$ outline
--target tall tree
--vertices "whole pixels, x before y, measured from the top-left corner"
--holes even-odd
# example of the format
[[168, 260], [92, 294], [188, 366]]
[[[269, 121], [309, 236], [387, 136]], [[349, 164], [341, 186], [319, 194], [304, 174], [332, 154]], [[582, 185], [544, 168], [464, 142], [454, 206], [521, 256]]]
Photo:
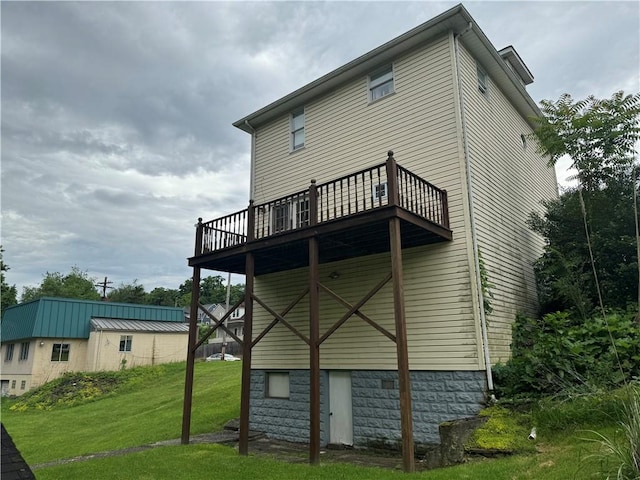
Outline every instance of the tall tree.
[[623, 92], [617, 92], [609, 99], [600, 100], [593, 97], [575, 102], [569, 94], [562, 95], [557, 102], [542, 101], [542, 109], [545, 116], [536, 120], [538, 126], [535, 131], [541, 152], [548, 155], [553, 166], [562, 156], [569, 155], [580, 187], [564, 192], [558, 200], [547, 202], [545, 215], [532, 215], [529, 223], [531, 228], [545, 237], [548, 242], [543, 255], [535, 264], [543, 310], [552, 310], [573, 307], [585, 318], [599, 302], [600, 292], [605, 306], [623, 308], [637, 299], [638, 277], [634, 205], [637, 184], [633, 167], [635, 156], [634, 145], [640, 138], [640, 94], [625, 96]]
[[147, 293], [146, 293], [143, 285], [137, 283], [136, 279], [130, 284], [122, 284], [108, 293], [108, 301], [113, 302], [140, 304], [147, 304]]
[[558, 160], [565, 155], [569, 156], [572, 162], [571, 166], [577, 169], [577, 177], [582, 188], [588, 191], [596, 190], [620, 179], [620, 175], [625, 175], [634, 163], [634, 145], [640, 138], [640, 126], [638, 122], [640, 114], [640, 93], [633, 95], [626, 95], [621, 91], [616, 93], [609, 99], [598, 99], [592, 96], [580, 101], [574, 101], [570, 94], [564, 94], [556, 101], [542, 100], [541, 105], [544, 116], [536, 119], [537, 127], [535, 131], [542, 152], [550, 157], [549, 165], [555, 165]]
[[89, 300], [100, 300], [100, 295], [96, 290], [94, 285], [95, 279], [89, 277], [87, 273], [74, 266], [68, 274], [64, 275], [58, 272], [46, 273], [42, 282], [38, 287], [24, 287], [21, 299], [22, 302], [34, 300], [43, 297], [56, 297], [71, 298]]
[[153, 305], [168, 306], [172, 307], [176, 306], [180, 306], [179, 302], [181, 295], [178, 289], [169, 289], [161, 287], [157, 287], [147, 294], [146, 301], [149, 304]]
[[1, 308], [0, 315], [3, 315], [6, 308], [13, 305], [17, 304], [17, 290], [15, 285], [9, 285], [6, 281], [5, 276], [5, 272], [9, 270], [9, 267], [4, 263], [3, 256], [4, 250], [0, 244], [0, 296]]

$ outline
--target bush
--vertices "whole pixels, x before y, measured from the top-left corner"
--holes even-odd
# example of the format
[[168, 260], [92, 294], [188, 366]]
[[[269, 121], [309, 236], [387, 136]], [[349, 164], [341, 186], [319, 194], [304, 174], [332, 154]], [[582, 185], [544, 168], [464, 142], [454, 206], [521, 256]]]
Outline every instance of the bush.
[[635, 321], [633, 313], [618, 313], [608, 315], [606, 319], [595, 317], [582, 321], [565, 311], [545, 315], [541, 320], [518, 315], [513, 326], [512, 357], [505, 365], [496, 365], [493, 370], [497, 394], [502, 397], [518, 398], [523, 396], [566, 395], [578, 392], [593, 391], [621, 386], [640, 371], [640, 328]]

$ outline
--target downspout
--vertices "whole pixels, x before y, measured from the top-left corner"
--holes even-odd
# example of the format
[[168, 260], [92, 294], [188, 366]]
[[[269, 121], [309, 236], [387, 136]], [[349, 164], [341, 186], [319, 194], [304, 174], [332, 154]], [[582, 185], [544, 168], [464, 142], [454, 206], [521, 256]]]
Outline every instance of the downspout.
[[466, 170], [468, 200], [469, 204], [472, 248], [474, 257], [476, 284], [479, 306], [482, 337], [488, 389], [491, 393], [494, 388], [491, 367], [488, 338], [486, 317], [484, 309], [484, 297], [482, 289], [482, 282], [480, 270], [480, 262], [475, 221], [474, 202], [471, 163], [466, 130], [466, 112], [464, 91], [460, 71], [459, 46], [459, 37], [472, 30], [473, 26], [472, 22], [469, 22], [468, 27], [460, 33], [454, 35], [454, 42], [456, 69], [456, 77], [460, 99], [461, 109], [461, 118], [463, 142]]
[[248, 120], [245, 120], [244, 123], [250, 131], [251, 135], [251, 142], [250, 165], [250, 188], [249, 199], [255, 199], [255, 183], [254, 179], [255, 175], [255, 143], [256, 132], [254, 128], [250, 124]]

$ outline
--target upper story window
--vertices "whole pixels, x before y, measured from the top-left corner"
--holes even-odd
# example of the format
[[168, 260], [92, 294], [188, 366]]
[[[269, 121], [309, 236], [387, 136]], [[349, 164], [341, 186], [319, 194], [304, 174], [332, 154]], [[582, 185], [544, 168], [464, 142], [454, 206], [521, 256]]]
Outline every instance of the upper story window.
[[291, 125], [291, 150], [294, 151], [304, 147], [305, 143], [305, 113], [303, 109], [292, 113], [290, 125]]
[[69, 361], [70, 344], [66, 343], [54, 343], [52, 349], [51, 362]]
[[15, 344], [11, 343], [6, 345], [5, 357], [5, 361], [8, 362], [12, 361], [13, 357], [14, 349]]
[[369, 76], [369, 101], [372, 102], [390, 94], [394, 92], [394, 80], [393, 69], [391, 65], [388, 66]]
[[480, 92], [486, 95], [488, 92], [488, 77], [485, 71], [478, 65], [477, 66], [477, 67], [478, 88]]
[[22, 342], [21, 345], [19, 360], [26, 360], [28, 359], [30, 342]]

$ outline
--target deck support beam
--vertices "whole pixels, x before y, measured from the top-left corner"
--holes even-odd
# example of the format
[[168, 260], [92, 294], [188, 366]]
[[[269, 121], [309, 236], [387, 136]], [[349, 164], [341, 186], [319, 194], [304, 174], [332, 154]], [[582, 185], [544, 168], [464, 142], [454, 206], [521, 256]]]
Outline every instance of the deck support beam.
[[192, 294], [190, 310], [187, 358], [183, 410], [183, 420], [182, 427], [181, 444], [189, 444], [190, 438], [190, 430], [192, 402], [195, 357], [198, 329], [197, 321], [198, 317], [199, 294], [199, 290], [201, 270], [199, 267], [194, 267], [192, 281]]
[[[249, 417], [250, 416], [251, 372], [253, 310], [255, 267], [255, 261], [253, 253], [247, 253], [245, 259], [245, 301], [242, 374], [240, 415], [239, 430], [239, 453], [242, 455], [248, 455], [249, 430], [250, 426]], [[251, 199], [248, 211], [248, 219], [247, 236], [248, 240], [253, 240], [255, 228], [255, 208]]]
[[[401, 233], [401, 227], [399, 218], [395, 217], [389, 220], [391, 266], [392, 270], [395, 325], [400, 404], [403, 465], [403, 471], [408, 472], [415, 472], [414, 446], [412, 426], [412, 410], [410, 376], [408, 357], [407, 336], [404, 296]], [[399, 200], [397, 180], [393, 175], [389, 181], [389, 191], [390, 201], [397, 205]], [[396, 168], [393, 154], [390, 150], [387, 165], [389, 172], [393, 172]]]
[[[319, 325], [320, 321], [319, 304], [319, 242], [317, 236], [313, 236], [309, 240], [309, 294], [310, 330], [309, 334], [310, 360], [310, 426], [309, 463], [316, 465], [320, 463], [320, 388]], [[309, 221], [311, 225], [317, 224], [317, 196], [315, 180], [312, 180], [309, 190], [310, 212]]]

